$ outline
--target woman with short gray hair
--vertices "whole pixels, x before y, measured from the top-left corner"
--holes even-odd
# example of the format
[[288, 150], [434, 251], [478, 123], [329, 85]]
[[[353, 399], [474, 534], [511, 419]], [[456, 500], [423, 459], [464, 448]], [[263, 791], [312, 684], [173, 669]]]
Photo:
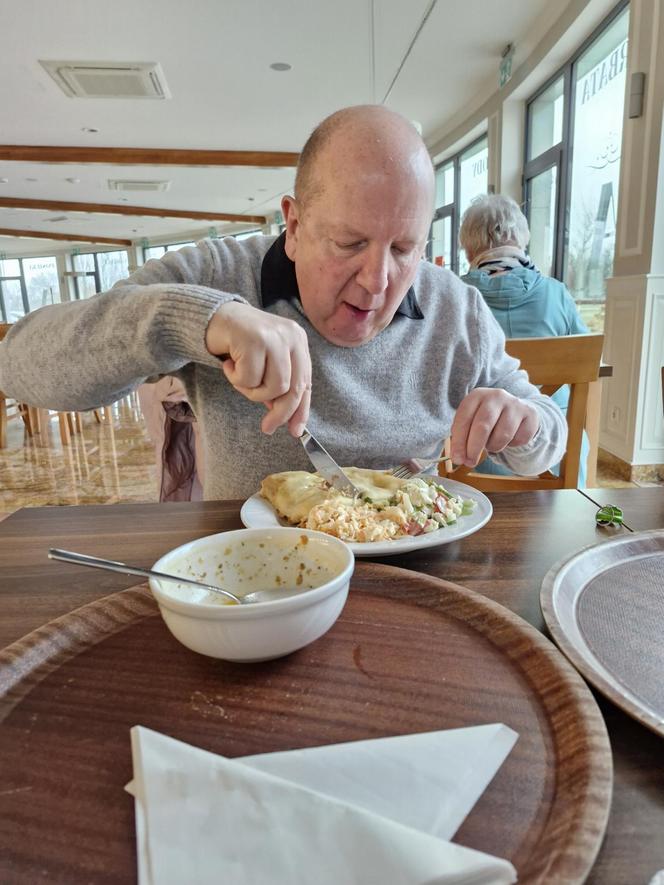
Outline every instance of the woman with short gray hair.
[[[516, 202], [506, 195], [489, 194], [476, 197], [463, 215], [459, 236], [460, 244], [465, 251], [471, 268], [461, 279], [479, 290], [508, 338], [542, 337], [588, 333], [572, 298], [562, 282], [542, 275], [526, 252], [530, 234], [527, 220]], [[589, 446], [584, 433], [578, 487], [585, 487], [586, 465]], [[566, 412], [569, 396], [569, 387], [563, 387], [551, 398]], [[476, 469], [486, 473], [509, 473], [505, 469], [487, 460]]]
[[522, 263], [525, 258], [527, 267], [528, 260], [525, 251], [530, 239], [530, 233], [527, 220], [514, 200], [508, 196], [487, 194], [475, 198], [463, 216], [459, 237], [461, 245], [465, 251], [469, 261], [477, 266], [484, 263], [482, 256], [488, 252], [497, 253], [486, 258], [489, 264], [498, 263], [497, 259], [504, 257], [515, 258]]

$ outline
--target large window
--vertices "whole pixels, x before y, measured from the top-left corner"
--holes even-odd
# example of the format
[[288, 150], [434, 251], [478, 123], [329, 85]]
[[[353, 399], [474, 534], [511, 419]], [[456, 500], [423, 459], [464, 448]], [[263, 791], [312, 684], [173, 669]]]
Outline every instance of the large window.
[[83, 254], [84, 255], [76, 254], [72, 256], [72, 263], [75, 274], [75, 297], [78, 299], [86, 298], [100, 291], [101, 287], [97, 272], [93, 253]]
[[100, 277], [101, 291], [106, 291], [112, 287], [118, 280], [124, 279], [129, 275], [128, 262], [128, 254], [125, 250], [110, 252], [101, 252], [95, 254]]
[[6, 259], [0, 261], [0, 313], [3, 322], [14, 322], [33, 310], [48, 304], [57, 303], [60, 299], [60, 293], [56, 261], [55, 257]]
[[[169, 244], [143, 247], [143, 256], [144, 262], [154, 258], [161, 258], [168, 251], [178, 250], [186, 246], [195, 246], [196, 242], [180, 242]], [[261, 233], [261, 229], [252, 229], [252, 230], [232, 235], [236, 240], [243, 240]]]
[[445, 266], [461, 274], [466, 273], [469, 266], [464, 251], [458, 248], [458, 235], [461, 217], [474, 197], [486, 192], [488, 179], [488, 147], [486, 135], [482, 137], [458, 154], [442, 163], [436, 170], [436, 207], [430, 237], [428, 252], [428, 258], [439, 266]]
[[530, 255], [543, 273], [563, 280], [572, 294], [587, 325], [594, 331], [603, 331], [606, 280], [612, 273], [615, 242], [615, 231], [627, 57], [628, 7], [622, 2], [564, 68], [528, 102], [525, 174], [525, 199], [531, 232]]
[[160, 258], [168, 251], [176, 251], [187, 246], [194, 246], [196, 242], [180, 242], [182, 243], [177, 243], [143, 248], [144, 261], [154, 258]]
[[75, 298], [83, 299], [100, 292], [107, 291], [119, 280], [127, 277], [129, 273], [128, 266], [128, 253], [124, 250], [104, 252], [77, 254], [72, 255], [72, 264], [75, 275]]

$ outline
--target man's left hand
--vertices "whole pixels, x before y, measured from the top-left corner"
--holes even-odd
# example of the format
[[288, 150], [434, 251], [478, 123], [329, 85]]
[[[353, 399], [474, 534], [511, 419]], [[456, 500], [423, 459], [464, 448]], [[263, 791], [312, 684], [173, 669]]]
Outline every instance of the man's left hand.
[[516, 397], [504, 390], [492, 388], [476, 388], [464, 397], [456, 413], [451, 432], [451, 457], [454, 463], [472, 467], [476, 466], [484, 449], [491, 453], [499, 452], [509, 446], [519, 446], [528, 443], [535, 435], [539, 427], [539, 414], [533, 405]]

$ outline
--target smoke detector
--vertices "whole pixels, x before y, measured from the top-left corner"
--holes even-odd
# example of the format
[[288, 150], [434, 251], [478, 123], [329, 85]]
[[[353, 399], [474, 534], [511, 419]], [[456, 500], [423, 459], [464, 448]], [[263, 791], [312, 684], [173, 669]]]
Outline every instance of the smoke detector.
[[163, 99], [171, 97], [160, 64], [153, 62], [103, 62], [85, 61], [39, 60], [42, 66], [68, 97], [86, 98]]
[[171, 184], [170, 180], [130, 180], [108, 179], [108, 186], [110, 190], [121, 191], [142, 191], [144, 192], [165, 191], [169, 190]]

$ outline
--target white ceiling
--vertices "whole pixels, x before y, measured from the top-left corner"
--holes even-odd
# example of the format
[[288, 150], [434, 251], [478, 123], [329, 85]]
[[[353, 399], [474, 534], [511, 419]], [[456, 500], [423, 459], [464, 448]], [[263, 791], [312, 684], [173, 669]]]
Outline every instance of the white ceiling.
[[[312, 128], [327, 114], [344, 105], [382, 101], [431, 0], [269, 0], [112, 0], [67, 0], [51, 4], [38, 0], [0, 0], [0, 96], [2, 144], [24, 145], [175, 148], [235, 150], [298, 151]], [[477, 98], [495, 92], [501, 51], [508, 42], [516, 43], [521, 59], [532, 49], [554, 14], [559, 15], [566, 4], [551, 4], [544, 0], [438, 0], [385, 104], [421, 123], [425, 139]], [[145, 206], [253, 215], [274, 212], [283, 193], [292, 189], [293, 168], [64, 165], [0, 161], [0, 196]], [[38, 59], [159, 62], [173, 98], [165, 101], [66, 98], [38, 63]], [[0, 208], [0, 227], [136, 239], [199, 234], [212, 224], [220, 231], [232, 228], [220, 222]], [[168, 192], [124, 194], [107, 188], [109, 178], [170, 180]], [[33, 252], [48, 249], [48, 242], [0, 237], [0, 253]], [[268, 65], [288, 61], [293, 70], [275, 73]], [[83, 127], [97, 128], [99, 133], [84, 133]], [[48, 221], [65, 214], [67, 221]]]

